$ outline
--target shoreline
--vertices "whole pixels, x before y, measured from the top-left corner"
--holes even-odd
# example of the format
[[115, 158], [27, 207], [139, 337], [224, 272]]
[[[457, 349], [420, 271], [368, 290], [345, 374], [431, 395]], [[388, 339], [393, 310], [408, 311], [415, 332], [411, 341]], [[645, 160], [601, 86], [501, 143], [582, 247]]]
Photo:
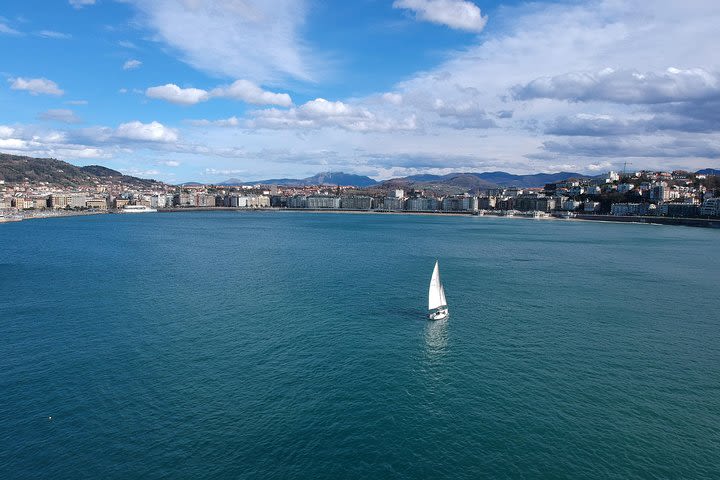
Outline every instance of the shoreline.
[[44, 212], [37, 212], [41, 214], [34, 214], [28, 215], [22, 212], [1, 213], [2, 217], [0, 217], [0, 224], [5, 223], [15, 223], [23, 221], [43, 219], [58, 218], [85, 216], [91, 216], [109, 214], [113, 212], [105, 211], [73, 211], [58, 213], [49, 213], [52, 211], [48, 211]]
[[532, 220], [554, 220], [591, 221], [611, 223], [626, 223], [652, 225], [684, 226], [700, 228], [720, 228], [720, 219], [701, 218], [641, 216], [628, 216], [594, 215], [578, 213], [572, 217], [564, 217], [551, 214], [546, 217], [536, 218], [527, 213], [517, 213], [513, 215], [503, 215], [492, 211], [479, 215], [472, 212], [413, 211], [354, 210], [332, 209], [278, 208], [274, 207], [266, 208], [218, 207], [187, 207], [185, 208], [174, 208], [158, 209], [158, 213], [170, 213], [206, 211], [270, 212], [298, 212], [326, 214], [359, 214], [382, 215], [408, 215], [445, 216], [462, 216], [519, 219]]
[[[628, 216], [594, 215], [578, 213], [572, 217], [562, 217], [554, 215], [538, 218], [533, 217], [531, 213], [516, 213], [512, 215], [504, 215], [498, 212], [487, 211], [479, 215], [474, 212], [411, 211], [355, 210], [330, 209], [284, 208], [271, 207], [265, 208], [222, 207], [183, 207], [181, 208], [158, 208], [157, 213], [208, 212], [218, 211], [233, 212], [288, 212], [326, 214], [386, 215], [427, 216], [462, 216], [536, 220], [558, 220], [591, 221], [613, 223], [624, 223], [654, 225], [681, 226], [700, 228], [720, 228], [720, 219], [642, 216]], [[62, 211], [58, 212], [34, 212], [30, 215], [22, 212], [4, 212], [0, 218], [0, 223], [14, 223], [27, 220], [116, 214], [121, 212], [109, 211]]]

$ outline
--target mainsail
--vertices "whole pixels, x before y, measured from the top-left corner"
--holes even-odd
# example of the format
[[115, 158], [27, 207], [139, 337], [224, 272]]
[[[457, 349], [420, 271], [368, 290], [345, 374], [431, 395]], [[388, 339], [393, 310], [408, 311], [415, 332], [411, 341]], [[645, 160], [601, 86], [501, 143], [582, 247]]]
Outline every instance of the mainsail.
[[428, 310], [433, 310], [446, 305], [445, 293], [440, 278], [438, 262], [436, 262], [432, 275], [429, 289], [428, 306]]

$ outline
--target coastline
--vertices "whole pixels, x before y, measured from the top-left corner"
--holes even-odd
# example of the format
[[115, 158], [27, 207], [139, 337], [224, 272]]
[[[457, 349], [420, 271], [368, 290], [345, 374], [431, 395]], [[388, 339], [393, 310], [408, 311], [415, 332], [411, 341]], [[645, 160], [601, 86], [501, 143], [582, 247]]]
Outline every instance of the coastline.
[[[499, 212], [487, 211], [479, 215], [474, 212], [409, 211], [357, 210], [331, 209], [283, 208], [204, 207], [183, 207], [181, 208], [157, 208], [158, 213], [207, 212], [220, 211], [235, 212], [290, 212], [323, 214], [390, 215], [455, 216], [469, 216], [499, 218], [534, 220], [558, 220], [593, 221], [615, 223], [627, 223], [653, 225], [684, 226], [706, 228], [720, 228], [720, 219], [643, 216], [622, 216], [586, 214], [578, 213], [574, 216], [569, 218], [552, 215], [535, 219], [531, 213], [516, 213], [512, 215], [504, 215]], [[7, 212], [0, 219], [0, 223], [15, 223], [20, 221], [42, 219], [115, 214], [115, 211], [46, 211], [44, 212]]]
[[42, 219], [57, 218], [84, 216], [89, 216], [109, 214], [113, 212], [103, 211], [60, 211], [56, 212], [48, 211], [43, 212], [32, 212], [32, 214], [28, 214], [24, 212], [3, 213], [4, 217], [0, 217], [0, 224], [7, 223], [14, 223], [22, 221]]

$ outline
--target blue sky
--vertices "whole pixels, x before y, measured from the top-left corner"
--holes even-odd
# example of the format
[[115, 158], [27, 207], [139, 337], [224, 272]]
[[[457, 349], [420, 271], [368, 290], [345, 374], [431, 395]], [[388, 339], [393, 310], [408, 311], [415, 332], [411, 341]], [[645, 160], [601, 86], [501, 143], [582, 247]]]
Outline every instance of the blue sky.
[[5, 0], [0, 8], [0, 152], [55, 157], [77, 164], [102, 164], [127, 173], [175, 182], [194, 180], [207, 182], [233, 177], [249, 180], [280, 176], [302, 177], [329, 170], [366, 174], [378, 179], [409, 174], [501, 170], [517, 173], [569, 170], [591, 173], [620, 168], [626, 160], [636, 168], [666, 169], [720, 167], [720, 59], [715, 50], [720, 41], [720, 5], [711, 0], [671, 1], [614, 0], [545, 2], [444, 0], [360, 0], [346, 3], [309, 0]]

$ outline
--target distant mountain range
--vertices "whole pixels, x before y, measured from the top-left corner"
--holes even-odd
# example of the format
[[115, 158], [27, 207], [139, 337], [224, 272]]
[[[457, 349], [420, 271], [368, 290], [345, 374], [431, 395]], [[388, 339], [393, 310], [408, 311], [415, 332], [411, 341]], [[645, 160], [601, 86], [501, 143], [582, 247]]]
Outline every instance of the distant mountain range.
[[499, 171], [494, 172], [472, 173], [453, 173], [441, 176], [425, 174], [392, 179], [382, 182], [381, 186], [391, 188], [423, 188], [444, 190], [451, 189], [461, 189], [473, 191], [490, 188], [501, 187], [514, 187], [523, 188], [542, 187], [546, 184], [566, 180], [570, 178], [588, 178], [587, 175], [572, 172], [542, 173], [530, 175], [516, 175]]
[[366, 187], [374, 185], [378, 182], [369, 177], [341, 172], [326, 172], [317, 174], [313, 176], [301, 179], [282, 178], [252, 181], [244, 181], [232, 178], [216, 184], [220, 186], [266, 185], [299, 186], [322, 185], [332, 185], [347, 186]]
[[234, 178], [216, 184], [222, 186], [271, 185], [289, 186], [334, 185], [362, 187], [397, 188], [458, 188], [467, 190], [498, 187], [541, 187], [548, 183], [560, 181], [570, 178], [586, 178], [586, 175], [570, 172], [561, 172], [549, 174], [515, 175], [504, 172], [466, 173], [455, 173], [443, 175], [420, 174], [378, 182], [369, 177], [339, 172], [328, 172], [301, 179], [281, 178], [252, 181], [244, 181]]
[[129, 176], [103, 166], [94, 165], [79, 167], [60, 160], [12, 155], [0, 153], [0, 179], [8, 183], [16, 183], [27, 181], [35, 183], [44, 182], [54, 185], [67, 186], [89, 186], [98, 183], [121, 183], [138, 187], [150, 187], [163, 183], [153, 180]]
[[[370, 177], [340, 172], [326, 172], [302, 179], [281, 178], [253, 181], [244, 181], [234, 178], [215, 184], [221, 186], [239, 186], [262, 185], [297, 186], [326, 185], [353, 186], [362, 188], [375, 187], [382, 189], [404, 188], [431, 189], [444, 192], [466, 192], [498, 187], [532, 188], [573, 178], [593, 178], [589, 176], [574, 172], [541, 173], [529, 175], [516, 175], [500, 171], [476, 173], [453, 173], [445, 175], [420, 174], [377, 182]], [[150, 187], [163, 183], [150, 179], [146, 179], [125, 175], [118, 171], [99, 165], [79, 167], [60, 160], [12, 155], [0, 153], [0, 179], [8, 183], [27, 181], [69, 186], [91, 185], [100, 182], [122, 183], [139, 187]], [[709, 175], [720, 175], [720, 169], [706, 168], [695, 173]], [[199, 186], [204, 184], [196, 182], [186, 182], [180, 186]]]

